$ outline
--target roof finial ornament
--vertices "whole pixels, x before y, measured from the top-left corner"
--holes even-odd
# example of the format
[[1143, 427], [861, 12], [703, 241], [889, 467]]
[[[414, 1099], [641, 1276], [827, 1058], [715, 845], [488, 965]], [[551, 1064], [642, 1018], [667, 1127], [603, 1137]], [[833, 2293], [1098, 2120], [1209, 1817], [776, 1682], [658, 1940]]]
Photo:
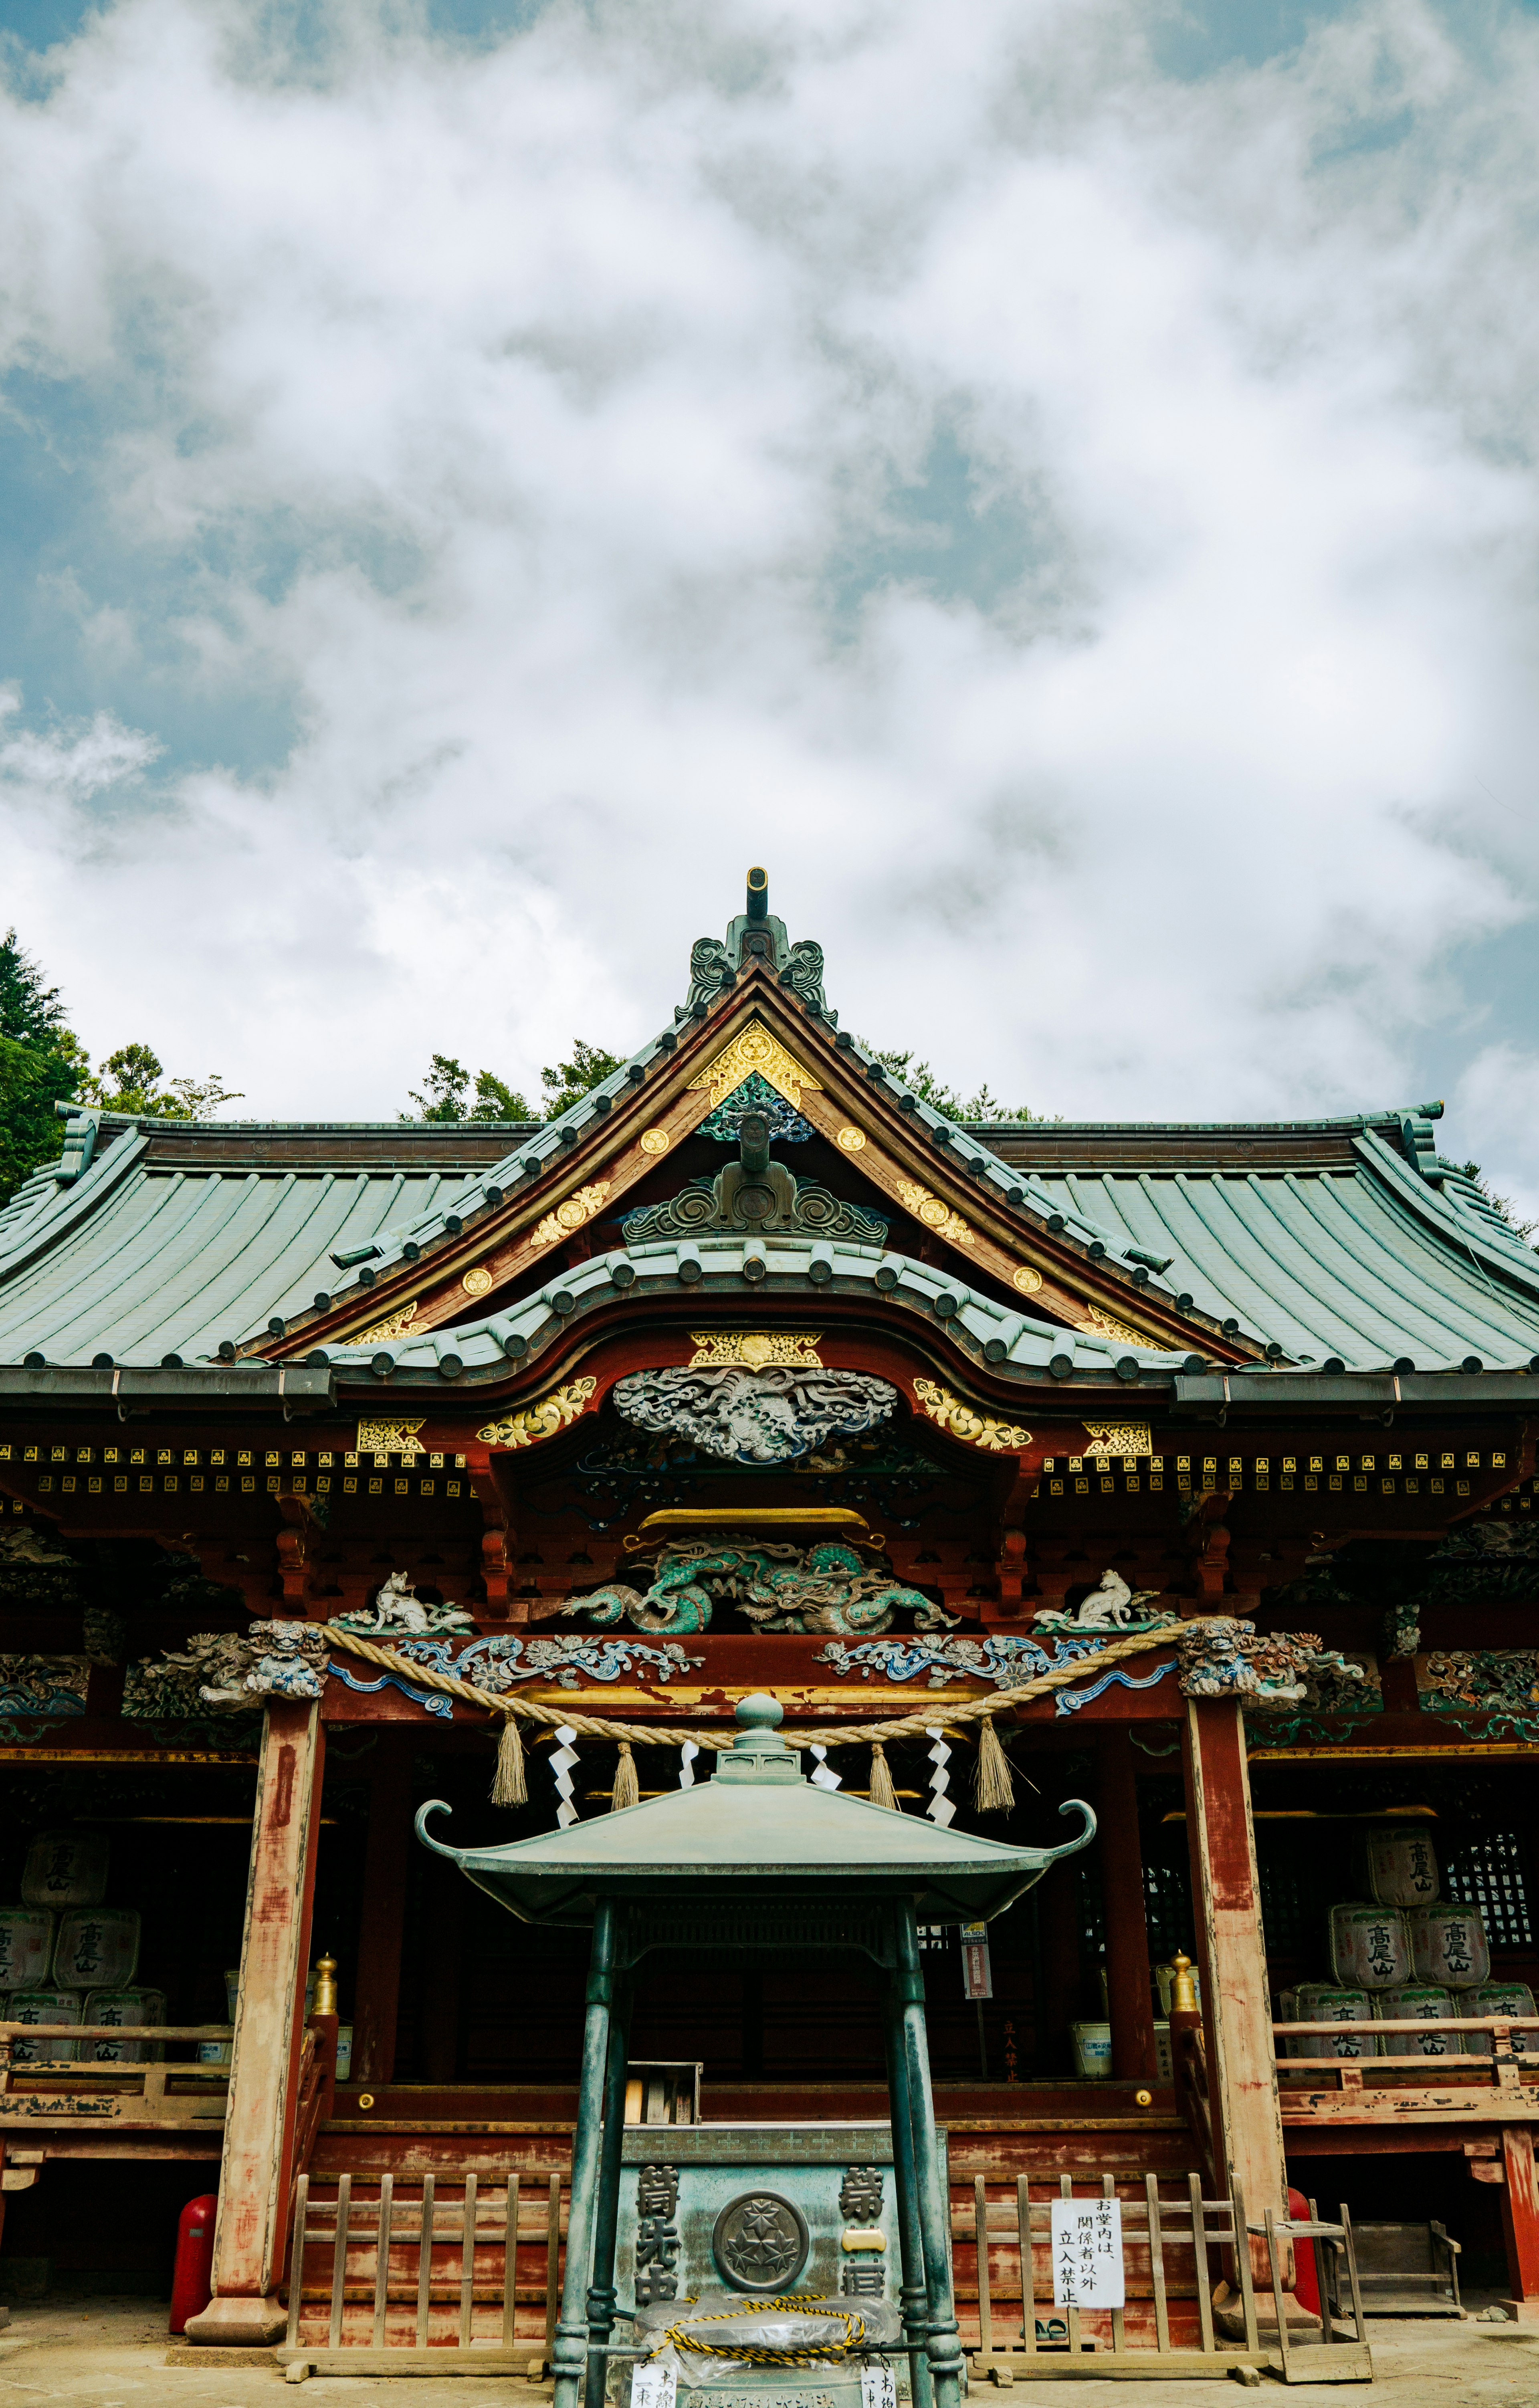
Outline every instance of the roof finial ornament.
[[725, 942], [708, 937], [698, 939], [690, 951], [690, 990], [684, 1006], [676, 1011], [676, 1020], [704, 1019], [719, 996], [735, 985], [741, 974], [756, 966], [771, 972], [816, 1016], [828, 1018], [822, 987], [824, 958], [821, 947], [807, 939], [789, 943], [784, 921], [770, 912], [768, 870], [755, 865], [747, 871], [745, 910], [729, 924]]

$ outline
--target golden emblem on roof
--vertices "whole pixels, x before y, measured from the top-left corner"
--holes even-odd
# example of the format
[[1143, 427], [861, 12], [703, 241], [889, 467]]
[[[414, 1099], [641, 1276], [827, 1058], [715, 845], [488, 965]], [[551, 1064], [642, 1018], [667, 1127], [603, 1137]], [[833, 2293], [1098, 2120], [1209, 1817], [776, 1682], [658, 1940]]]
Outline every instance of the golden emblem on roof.
[[904, 1208], [925, 1226], [956, 1243], [970, 1246], [973, 1243], [974, 1234], [969, 1224], [941, 1198], [917, 1182], [899, 1182], [898, 1196]]
[[610, 1182], [596, 1182], [582, 1187], [541, 1219], [533, 1234], [532, 1244], [538, 1250], [562, 1241], [595, 1214], [606, 1199], [610, 1190]]
[[728, 1043], [690, 1082], [690, 1089], [710, 1088], [712, 1110], [755, 1071], [794, 1107], [799, 1108], [803, 1089], [819, 1090], [822, 1083], [804, 1068], [761, 1022], [755, 1021]]
[[825, 1368], [816, 1350], [822, 1333], [802, 1333], [730, 1330], [691, 1334], [696, 1351], [688, 1368], [741, 1364], [754, 1370], [781, 1366], [817, 1369]]

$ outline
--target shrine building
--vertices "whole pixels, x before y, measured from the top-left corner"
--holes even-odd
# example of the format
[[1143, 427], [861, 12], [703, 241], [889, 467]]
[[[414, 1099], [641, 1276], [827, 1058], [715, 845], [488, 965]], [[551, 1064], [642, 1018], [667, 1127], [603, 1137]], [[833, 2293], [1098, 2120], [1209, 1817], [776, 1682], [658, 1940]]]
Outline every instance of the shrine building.
[[[840, 1025], [817, 943], [790, 939], [757, 868], [725, 937], [694, 945], [683, 1000], [624, 1067], [547, 1124], [174, 1123], [72, 1111], [61, 1154], [0, 1213], [0, 2297], [70, 2276], [163, 2296], [180, 2210], [217, 2191], [210, 2304], [193, 2313], [184, 2347], [476, 2343], [549, 2364], [582, 2042], [587, 1934], [507, 1912], [412, 1831], [429, 1799], [461, 1852], [569, 1828], [710, 1779], [742, 1699], [769, 1692], [803, 1775], [925, 1826], [1043, 1852], [1043, 1876], [990, 1922], [920, 1931], [935, 2114], [948, 2154], [956, 2306], [966, 2350], [1030, 2342], [1033, 2284], [980, 2259], [979, 2232], [1068, 2183], [1132, 2202], [1207, 2198], [1284, 2215], [1289, 2190], [1368, 2226], [1439, 2226], [1460, 2243], [1462, 2277], [1539, 2315], [1535, 1856], [1539, 1259], [1439, 1142], [1440, 1103], [1276, 1124], [948, 1123]], [[675, 2295], [677, 2167], [717, 2145], [769, 2182], [782, 2129], [828, 2179], [832, 2234], [879, 2212], [885, 2100], [880, 2000], [856, 1956], [784, 1947], [693, 1952], [678, 1939], [635, 1969], [626, 2098], [648, 2248], [621, 2237], [621, 2314]], [[1201, 2255], [1145, 2314], [1208, 2329]], [[859, 2297], [897, 2296], [898, 2265], [871, 2240], [856, 2267]], [[405, 2273], [388, 2237], [408, 2214], [429, 2237]], [[476, 2218], [491, 2196], [507, 2224], [500, 2256]]]

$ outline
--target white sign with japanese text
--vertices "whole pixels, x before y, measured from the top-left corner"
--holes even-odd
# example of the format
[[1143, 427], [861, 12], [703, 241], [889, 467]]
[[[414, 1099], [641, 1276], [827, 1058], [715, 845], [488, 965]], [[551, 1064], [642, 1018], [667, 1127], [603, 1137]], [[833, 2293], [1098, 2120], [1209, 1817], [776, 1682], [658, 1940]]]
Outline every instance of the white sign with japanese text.
[[1059, 2199], [1050, 2201], [1055, 2306], [1062, 2308], [1123, 2308], [1125, 2294], [1120, 2202], [1115, 2199]]
[[899, 2408], [896, 2380], [892, 2368], [885, 2364], [862, 2364], [860, 2376], [862, 2400], [862, 2408]]
[[632, 2377], [631, 2408], [675, 2408], [677, 2386], [677, 2371], [674, 2367], [642, 2362], [636, 2365]]

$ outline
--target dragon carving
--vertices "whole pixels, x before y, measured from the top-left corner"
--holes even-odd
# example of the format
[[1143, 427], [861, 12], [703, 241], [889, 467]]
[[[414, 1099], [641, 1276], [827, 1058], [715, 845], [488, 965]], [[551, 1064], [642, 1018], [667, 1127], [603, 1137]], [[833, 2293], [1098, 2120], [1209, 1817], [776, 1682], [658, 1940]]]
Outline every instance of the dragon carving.
[[918, 1591], [899, 1584], [891, 1572], [873, 1568], [847, 1542], [824, 1541], [807, 1551], [786, 1544], [722, 1539], [674, 1543], [660, 1551], [646, 1592], [614, 1582], [572, 1603], [576, 1611], [601, 1627], [627, 1620], [640, 1630], [690, 1636], [710, 1627], [715, 1600], [732, 1601], [759, 1630], [870, 1637], [889, 1628], [899, 1610], [913, 1610], [916, 1629], [950, 1628], [956, 1620]]

